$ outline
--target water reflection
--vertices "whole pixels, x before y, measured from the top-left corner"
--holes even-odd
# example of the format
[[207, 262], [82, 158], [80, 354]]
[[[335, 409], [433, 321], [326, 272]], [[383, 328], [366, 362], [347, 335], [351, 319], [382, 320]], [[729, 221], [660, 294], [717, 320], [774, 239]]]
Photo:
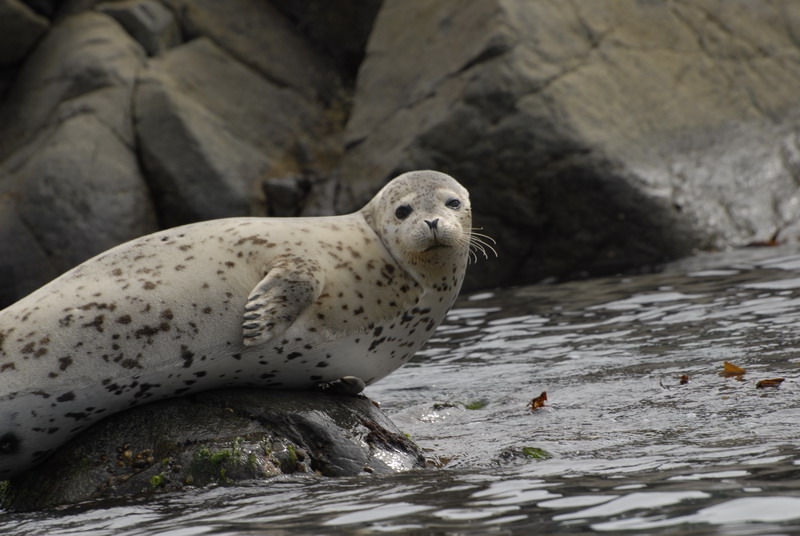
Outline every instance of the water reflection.
[[[428, 451], [432, 463], [443, 467], [393, 476], [362, 479], [285, 478], [266, 485], [200, 489], [183, 495], [160, 495], [150, 500], [94, 505], [36, 514], [8, 514], [0, 519], [0, 532], [10, 535], [69, 534], [125, 535], [409, 533], [428, 534], [506, 534], [646, 531], [650, 534], [800, 534], [800, 449], [798, 445], [800, 337], [800, 255], [748, 249], [734, 254], [693, 258], [659, 274], [537, 286], [482, 293], [463, 298], [430, 343], [409, 365], [368, 390], [398, 425]], [[725, 360], [747, 369], [742, 381], [719, 375]], [[531, 412], [530, 400], [546, 390], [548, 405]], [[758, 379], [784, 377], [779, 387], [756, 388]]]

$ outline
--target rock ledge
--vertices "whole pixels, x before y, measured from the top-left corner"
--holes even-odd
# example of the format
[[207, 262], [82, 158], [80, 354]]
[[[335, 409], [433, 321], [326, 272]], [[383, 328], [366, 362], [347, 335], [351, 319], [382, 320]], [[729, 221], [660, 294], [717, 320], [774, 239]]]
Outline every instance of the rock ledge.
[[3, 490], [2, 504], [11, 511], [31, 511], [90, 500], [149, 494], [211, 484], [229, 485], [246, 480], [266, 480], [282, 474], [302, 473], [321, 476], [349, 476], [392, 473], [424, 467], [424, 459], [420, 452], [369, 399], [314, 392], [288, 392], [251, 389], [226, 389], [153, 403], [111, 416], [85, 431], [64, 446], [43, 464], [8, 483]]

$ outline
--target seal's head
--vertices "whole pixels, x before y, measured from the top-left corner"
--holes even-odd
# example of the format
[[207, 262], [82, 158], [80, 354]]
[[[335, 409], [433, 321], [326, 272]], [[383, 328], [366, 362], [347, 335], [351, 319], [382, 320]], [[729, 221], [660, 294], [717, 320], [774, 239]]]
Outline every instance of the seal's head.
[[426, 170], [402, 174], [387, 184], [361, 211], [367, 221], [379, 236], [383, 243], [397, 263], [407, 270], [419, 283], [424, 284], [441, 280], [442, 273], [457, 274], [461, 280], [468, 261], [471, 227], [471, 206], [467, 190], [451, 177], [443, 173]]

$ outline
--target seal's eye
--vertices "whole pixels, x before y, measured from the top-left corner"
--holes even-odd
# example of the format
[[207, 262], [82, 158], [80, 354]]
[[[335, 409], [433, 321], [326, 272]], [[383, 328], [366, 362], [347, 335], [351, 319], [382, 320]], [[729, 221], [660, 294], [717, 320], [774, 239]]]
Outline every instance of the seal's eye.
[[398, 219], [403, 220], [407, 218], [411, 214], [413, 210], [410, 205], [401, 205], [395, 210], [395, 215]]
[[444, 204], [448, 207], [455, 210], [461, 207], [461, 203], [460, 200], [454, 198], [449, 200]]

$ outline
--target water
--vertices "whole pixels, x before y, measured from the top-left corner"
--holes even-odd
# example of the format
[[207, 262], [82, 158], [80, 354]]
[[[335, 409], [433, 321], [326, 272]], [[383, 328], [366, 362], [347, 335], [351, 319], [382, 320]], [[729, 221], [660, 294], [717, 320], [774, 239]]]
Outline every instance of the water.
[[[115, 535], [379, 534], [627, 534], [800, 534], [800, 253], [766, 248], [700, 256], [671, 266], [664, 273], [518, 288], [463, 297], [428, 346], [407, 366], [368, 390], [401, 429], [409, 433], [431, 458], [431, 469], [387, 477], [330, 479], [291, 477], [264, 484], [199, 489], [183, 494], [167, 494], [144, 500], [84, 505], [41, 513], [0, 515], [0, 533], [8, 535], [72, 534]], [[720, 376], [725, 360], [747, 369], [742, 379]], [[779, 387], [756, 388], [759, 379], [785, 378]], [[546, 406], [531, 412], [530, 401], [546, 390]]]

